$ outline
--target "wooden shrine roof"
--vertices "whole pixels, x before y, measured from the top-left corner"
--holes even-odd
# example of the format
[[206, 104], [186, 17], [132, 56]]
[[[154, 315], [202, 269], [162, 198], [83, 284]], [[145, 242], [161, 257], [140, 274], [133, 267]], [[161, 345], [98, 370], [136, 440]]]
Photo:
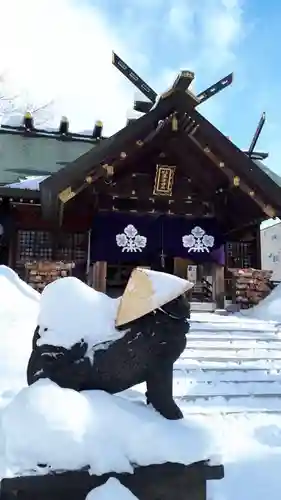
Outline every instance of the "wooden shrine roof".
[[[255, 215], [256, 221], [281, 215], [281, 184], [278, 176], [261, 164], [252, 160], [216, 128], [195, 109], [196, 104], [190, 95], [182, 90], [174, 89], [162, 96], [155, 107], [145, 115], [125, 127], [46, 179], [40, 185], [41, 202], [44, 215], [51, 219], [58, 214], [59, 205], [63, 205], [73, 198], [85, 188], [96, 183], [98, 179], [121, 173], [132, 166], [139, 155], [145, 154], [149, 155], [153, 148], [172, 149], [177, 160], [188, 167], [191, 156], [195, 163], [200, 160], [204, 167], [200, 174], [202, 183], [210, 183], [210, 191], [213, 174], [226, 186], [231, 190], [232, 201], [236, 199], [240, 219], [247, 211], [248, 205], [256, 208]], [[191, 172], [191, 177], [199, 175], [195, 166]], [[233, 210], [236, 205], [232, 203], [228, 210]], [[241, 203], [245, 205], [241, 211]]]

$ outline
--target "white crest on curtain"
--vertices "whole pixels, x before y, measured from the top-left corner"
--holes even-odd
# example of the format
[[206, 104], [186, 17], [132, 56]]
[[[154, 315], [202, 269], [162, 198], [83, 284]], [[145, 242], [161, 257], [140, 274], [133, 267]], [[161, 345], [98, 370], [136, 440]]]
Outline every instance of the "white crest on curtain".
[[147, 238], [143, 236], [139, 235], [138, 231], [133, 224], [128, 224], [125, 228], [123, 233], [116, 235], [116, 242], [118, 247], [122, 248], [122, 252], [142, 252], [145, 247], [146, 247], [147, 243]]
[[205, 230], [200, 227], [201, 226], [197, 226], [192, 229], [191, 233], [182, 237], [183, 248], [189, 248], [188, 252], [205, 252], [209, 253], [214, 246], [215, 241], [213, 236], [206, 234]]

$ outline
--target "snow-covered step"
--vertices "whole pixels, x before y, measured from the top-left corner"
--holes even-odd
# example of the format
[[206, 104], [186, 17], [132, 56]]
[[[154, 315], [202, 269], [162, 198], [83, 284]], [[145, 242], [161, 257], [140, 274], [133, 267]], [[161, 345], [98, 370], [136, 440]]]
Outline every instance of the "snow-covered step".
[[281, 329], [275, 325], [257, 323], [255, 324], [250, 323], [240, 324], [235, 324], [231, 322], [227, 323], [222, 322], [214, 323], [192, 322], [190, 322], [192, 332], [197, 330], [206, 331], [212, 331], [215, 335], [216, 331], [228, 331], [232, 332], [233, 331], [249, 332], [256, 333], [254, 332], [272, 333], [276, 332]]
[[264, 359], [260, 360], [260, 358], [252, 359], [235, 359], [207, 359], [204, 357], [200, 358], [194, 359], [182, 359], [180, 358], [177, 362], [177, 366], [187, 369], [191, 369], [196, 367], [198, 369], [211, 369], [215, 370], [232, 369], [239, 367], [244, 370], [253, 369], [272, 370], [274, 369], [281, 370], [281, 360], [272, 359], [268, 361]]
[[248, 397], [236, 395], [224, 396], [185, 396], [177, 398], [186, 403], [188, 407], [196, 406], [198, 408], [213, 408], [217, 410], [223, 406], [227, 406], [229, 410], [240, 409], [246, 412], [250, 409], [254, 409], [260, 411], [269, 409], [281, 412], [281, 396], [273, 394], [262, 394]]
[[281, 361], [281, 353], [279, 350], [263, 349], [224, 349], [219, 350], [219, 349], [210, 350], [196, 349], [189, 349], [185, 351], [180, 360], [212, 361], [217, 362], [233, 362], [256, 361], [264, 360], [271, 361]]
[[190, 332], [196, 333], [201, 331], [205, 331], [207, 333], [215, 335], [224, 331], [228, 333], [237, 332], [242, 334], [251, 335], [259, 333], [261, 334], [268, 335], [279, 333], [281, 333], [281, 325], [271, 325], [267, 324], [263, 325], [258, 324], [256, 325], [244, 325], [244, 327], [238, 324], [234, 323], [220, 323], [214, 324], [194, 322], [189, 321]]
[[187, 403], [183, 405], [181, 400], [176, 398], [181, 405], [181, 407], [185, 415], [204, 415], [208, 416], [217, 415], [236, 415], [238, 414], [245, 415], [246, 418], [249, 418], [248, 415], [255, 415], [259, 416], [262, 414], [272, 414], [277, 415], [281, 417], [281, 410], [273, 407], [269, 409], [263, 408], [242, 408], [238, 406], [236, 407], [234, 406], [230, 408], [227, 403], [216, 407], [212, 407], [198, 406], [194, 404], [189, 404]]
[[281, 323], [273, 320], [272, 321], [259, 319], [254, 317], [250, 318], [245, 314], [240, 313], [236, 314], [232, 314], [224, 315], [212, 313], [197, 313], [195, 312], [191, 314], [190, 322], [194, 323], [198, 323], [211, 325], [222, 324], [220, 325], [228, 324], [232, 325], [233, 328], [235, 328], [235, 324], [239, 328], [242, 326], [247, 325], [253, 329], [256, 325], [260, 328], [268, 328], [277, 327]]
[[248, 382], [264, 381], [273, 382], [281, 380], [281, 370], [246, 369], [236, 368], [229, 368], [227, 367], [219, 370], [217, 369], [207, 369], [203, 370], [196, 368], [188, 369], [182, 368], [175, 364], [174, 371], [174, 380], [190, 380], [198, 382]]
[[243, 343], [246, 342], [251, 342], [260, 344], [261, 343], [268, 345], [268, 343], [272, 343], [272, 345], [281, 344], [281, 336], [267, 337], [263, 336], [233, 335], [230, 333], [225, 334], [209, 335], [205, 333], [201, 334], [198, 333], [197, 335], [192, 334], [188, 334], [186, 338], [187, 338], [187, 347], [189, 347], [190, 343], [194, 342], [198, 343], [207, 342], [211, 342], [215, 344], [222, 342], [227, 342], [232, 344], [235, 342]]
[[268, 395], [281, 396], [281, 377], [279, 382], [275, 381], [262, 381], [234, 382], [236, 381], [228, 382], [222, 382], [216, 381], [202, 382], [183, 380], [184, 379], [174, 381], [174, 395], [181, 397], [190, 397], [194, 398], [201, 397], [219, 396], [228, 397], [232, 396], [237, 397], [242, 397], [264, 395]]
[[186, 352], [189, 351], [193, 352], [195, 350], [210, 352], [211, 351], [219, 351], [223, 350], [236, 352], [237, 351], [243, 352], [248, 350], [253, 351], [267, 350], [274, 351], [281, 353], [281, 342], [271, 343], [271, 341], [262, 341], [258, 342], [254, 341], [247, 341], [239, 340], [235, 341], [228, 339], [224, 341], [219, 341], [209, 340], [205, 341], [195, 340], [188, 340]]
[[214, 302], [192, 302], [191, 300], [190, 305], [190, 309], [192, 313], [213, 313], [216, 309], [216, 303]]

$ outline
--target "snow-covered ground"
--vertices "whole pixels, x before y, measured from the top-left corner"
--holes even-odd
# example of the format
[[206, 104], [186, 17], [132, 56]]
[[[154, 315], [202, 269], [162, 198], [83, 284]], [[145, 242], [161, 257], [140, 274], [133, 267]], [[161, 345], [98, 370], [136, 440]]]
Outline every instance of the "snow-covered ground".
[[[65, 445], [69, 442], [69, 433], [78, 459], [82, 463], [90, 428], [101, 429], [96, 449], [107, 448], [107, 452], [95, 458], [95, 452], [88, 456], [89, 462], [98, 473], [106, 470], [109, 461], [113, 468], [128, 469], [135, 453], [135, 463], [146, 463], [147, 451], [143, 443], [148, 442], [154, 453], [152, 458], [159, 462], [167, 452], [172, 453], [175, 460], [190, 461], [212, 455], [220, 459], [225, 465], [225, 478], [220, 481], [211, 481], [208, 485], [208, 499], [220, 500], [264, 500], [265, 496], [273, 500], [279, 500], [281, 493], [281, 482], [278, 474], [281, 469], [281, 352], [281, 289], [277, 288], [270, 297], [248, 315], [220, 316], [213, 314], [193, 314], [187, 348], [174, 368], [174, 393], [186, 417], [184, 422], [167, 422], [143, 405], [144, 387], [139, 386], [118, 396], [111, 397], [98, 391], [94, 394], [78, 394], [61, 390], [52, 384], [40, 383], [30, 391], [24, 391], [13, 401], [15, 394], [26, 385], [25, 372], [38, 312], [39, 298], [37, 294], [18, 279], [11, 270], [0, 266], [0, 400], [2, 409], [13, 400], [12, 404], [3, 411], [2, 430], [0, 437], [0, 475], [14, 472], [16, 467], [23, 468], [19, 461], [24, 455], [28, 443], [31, 453], [30, 464], [37, 460], [36, 452], [40, 433], [51, 417], [50, 407], [52, 407], [57, 443], [56, 452], [62, 454], [66, 447], [70, 467], [74, 465], [72, 453]], [[29, 418], [35, 408], [41, 412], [41, 419], [37, 428]], [[19, 414], [20, 403], [20, 397], [25, 401], [24, 412]], [[66, 423], [65, 414], [73, 416], [67, 420], [68, 428], [63, 429], [58, 426]], [[111, 498], [106, 491], [115, 483], [104, 489], [102, 498]], [[79, 413], [70, 411], [76, 404], [82, 409]], [[180, 442], [184, 434], [186, 449]], [[110, 450], [105, 443], [106, 438], [111, 442]], [[120, 423], [123, 419], [123, 426], [120, 432]], [[163, 439], [164, 434], [170, 436]]]

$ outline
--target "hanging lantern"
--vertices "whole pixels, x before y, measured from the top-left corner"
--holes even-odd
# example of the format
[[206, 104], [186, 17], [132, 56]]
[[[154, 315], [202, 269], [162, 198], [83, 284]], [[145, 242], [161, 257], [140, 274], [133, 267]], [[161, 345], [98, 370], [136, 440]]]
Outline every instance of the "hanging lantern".
[[66, 116], [63, 116], [61, 119], [59, 129], [59, 134], [62, 135], [67, 135], [69, 132], [69, 122]]
[[233, 180], [233, 184], [236, 188], [237, 187], [240, 185], [240, 177], [236, 176], [234, 176]]
[[24, 116], [23, 123], [23, 125], [26, 131], [32, 131], [34, 129], [33, 118], [30, 112], [26, 112]]
[[172, 131], [177, 131], [178, 129], [178, 120], [175, 114], [174, 114], [172, 118]]
[[93, 135], [92, 135], [94, 139], [101, 139], [102, 135], [103, 127], [103, 122], [98, 120], [97, 122], [96, 120], [95, 126], [93, 131]]

